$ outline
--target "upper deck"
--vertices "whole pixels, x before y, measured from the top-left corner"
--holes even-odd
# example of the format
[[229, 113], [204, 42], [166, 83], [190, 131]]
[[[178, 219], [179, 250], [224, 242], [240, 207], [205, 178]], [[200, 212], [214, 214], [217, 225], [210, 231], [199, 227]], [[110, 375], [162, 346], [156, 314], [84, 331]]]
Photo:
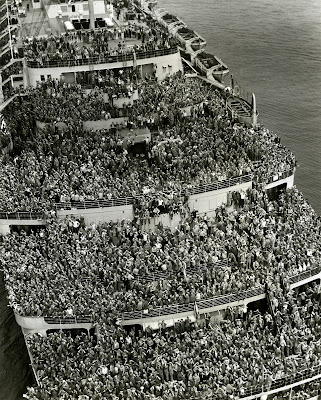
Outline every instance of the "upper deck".
[[13, 32], [5, 34], [3, 42], [3, 54], [2, 65], [6, 65], [12, 58], [24, 57], [25, 65], [23, 70], [24, 86], [33, 86], [49, 77], [72, 83], [77, 81], [75, 74], [78, 72], [117, 69], [126, 67], [139, 68], [140, 75], [145, 76], [155, 71], [158, 79], [162, 80], [170, 73], [175, 73], [183, 70], [179, 52], [174, 38], [153, 19], [138, 9], [113, 7], [100, 0], [74, 2], [70, 3], [54, 2], [47, 0], [30, 4], [26, 1], [10, 5], [8, 9], [9, 23], [15, 22], [17, 28]]

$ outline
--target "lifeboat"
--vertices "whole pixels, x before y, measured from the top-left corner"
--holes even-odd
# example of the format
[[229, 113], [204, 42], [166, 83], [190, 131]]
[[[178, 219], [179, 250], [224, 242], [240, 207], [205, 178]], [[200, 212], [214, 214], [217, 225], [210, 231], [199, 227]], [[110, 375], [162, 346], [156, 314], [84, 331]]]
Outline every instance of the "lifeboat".
[[181, 26], [183, 27], [179, 27], [175, 30], [174, 35], [178, 41], [183, 47], [184, 50], [190, 50], [190, 52], [193, 52], [204, 49], [206, 45], [206, 40], [196, 32], [190, 29], [185, 26]]
[[221, 82], [225, 76], [229, 73], [229, 69], [226, 64], [224, 64], [218, 57], [201, 50], [194, 53], [192, 61], [194, 65], [202, 74], [206, 76], [207, 79], [212, 80], [217, 80]]

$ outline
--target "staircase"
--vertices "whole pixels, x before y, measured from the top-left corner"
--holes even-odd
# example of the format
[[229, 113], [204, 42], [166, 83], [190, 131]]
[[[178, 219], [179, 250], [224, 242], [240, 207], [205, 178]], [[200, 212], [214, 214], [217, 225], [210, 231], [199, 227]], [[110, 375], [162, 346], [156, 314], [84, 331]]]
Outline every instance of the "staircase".
[[231, 96], [227, 99], [227, 103], [230, 108], [233, 112], [234, 116], [236, 116], [240, 122], [242, 122], [249, 126], [253, 125], [252, 124], [252, 106], [245, 100], [239, 97], [235, 97]]
[[228, 103], [239, 116], [250, 117], [251, 117], [252, 113], [252, 107], [244, 100], [240, 98], [232, 98], [231, 100], [229, 99]]

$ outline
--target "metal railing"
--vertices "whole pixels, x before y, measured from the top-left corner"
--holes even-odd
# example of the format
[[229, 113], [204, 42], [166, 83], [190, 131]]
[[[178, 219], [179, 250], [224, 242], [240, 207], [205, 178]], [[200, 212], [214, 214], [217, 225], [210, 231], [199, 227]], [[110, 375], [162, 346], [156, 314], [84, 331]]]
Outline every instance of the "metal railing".
[[23, 59], [21, 58], [14, 58], [16, 59], [11, 59], [10, 62], [0, 68], [0, 72], [1, 72], [12, 65], [13, 64], [19, 62], [23, 62]]
[[291, 284], [299, 282], [311, 277], [316, 276], [321, 273], [321, 266], [319, 266], [314, 268], [293, 276], [288, 279], [288, 283]]
[[[44, 61], [40, 62], [35, 60], [31, 60], [27, 61], [27, 66], [30, 68], [43, 68], [62, 67], [66, 67], [81, 66], [102, 64], [107, 63], [126, 62], [130, 61], [134, 61], [134, 53], [128, 53], [130, 54], [125, 54], [101, 57], [92, 57], [86, 58], [59, 60], [52, 60]], [[157, 50], [143, 51], [145, 52], [138, 51], [136, 54], [136, 59], [144, 59], [164, 56], [174, 54], [179, 52], [178, 47], [171, 47]]]
[[92, 316], [88, 315], [84, 315], [86, 316], [56, 316], [50, 317], [52, 316], [46, 316], [44, 317], [44, 321], [48, 324], [74, 324], [89, 323], [93, 323]]
[[37, 385], [40, 386], [40, 381], [37, 372], [37, 366], [34, 362], [33, 356], [27, 340], [26, 337], [26, 335], [24, 335], [24, 338], [30, 361], [30, 365], [32, 369]]
[[[111, 207], [129, 205], [133, 204], [136, 197], [138, 199], [145, 196], [143, 195], [138, 195], [140, 196], [109, 199], [104, 199], [92, 201], [87, 201], [81, 202], [77, 201], [65, 202], [61, 202], [55, 203], [56, 210], [88, 209], [93, 208]], [[251, 182], [253, 176], [248, 174], [249, 175], [245, 175], [216, 182], [209, 184], [193, 186], [176, 193], [179, 195], [192, 195], [205, 193], [222, 189], [234, 186], [239, 184]]]
[[87, 201], [87, 200], [82, 202], [78, 201], [64, 202], [55, 203], [55, 207], [57, 210], [61, 210], [84, 209], [88, 209], [108, 207], [124, 206], [128, 205], [132, 205], [134, 201], [134, 197], [122, 197], [124, 198], [106, 199]]
[[233, 87], [232, 87], [234, 94], [244, 100], [251, 105], [252, 103], [252, 93], [245, 89], [240, 85], [238, 83], [234, 78], [233, 80]]
[[182, 313], [189, 311], [194, 311], [197, 306], [197, 310], [204, 310], [209, 308], [213, 308], [217, 306], [228, 305], [237, 301], [242, 301], [250, 298], [256, 296], [265, 294], [265, 290], [262, 286], [257, 288], [251, 289], [231, 294], [217, 296], [210, 299], [204, 300], [199, 300], [191, 303], [171, 305], [162, 307], [158, 307], [154, 309], [150, 310], [142, 310], [130, 312], [124, 312], [122, 315], [122, 320], [125, 321], [136, 319], [145, 319], [153, 317], [163, 316]]
[[289, 375], [283, 377], [275, 380], [270, 384], [265, 383], [262, 385], [251, 386], [245, 389], [240, 398], [244, 398], [255, 395], [258, 395], [262, 393], [267, 392], [289, 386], [304, 380], [311, 380], [321, 374], [321, 365], [317, 365], [319, 366], [310, 367], [306, 369], [297, 371], [296, 373]]
[[250, 182], [253, 178], [253, 176], [249, 174], [241, 176], [240, 176], [228, 179], [221, 181], [219, 181], [209, 184], [194, 186], [190, 189], [183, 190], [190, 195], [206, 193], [207, 192], [214, 191], [230, 187], [235, 186], [239, 184], [246, 183]]
[[[177, 272], [182, 272], [180, 271], [174, 271], [170, 272], [153, 272], [146, 274], [136, 276], [133, 280], [135, 281], [142, 282], [154, 282], [160, 280], [165, 280], [177, 275]], [[212, 266], [204, 265], [203, 264], [198, 267], [188, 268], [186, 268], [186, 274], [191, 276], [200, 273], [206, 269], [215, 268], [224, 268], [228, 267], [228, 260], [219, 260], [213, 265]]]
[[228, 305], [235, 302], [242, 301], [249, 299], [256, 296], [265, 295], [265, 291], [263, 287], [259, 287], [250, 289], [236, 293], [224, 295], [217, 296], [211, 299], [205, 300], [196, 301], [197, 309], [202, 310], [218, 306], [225, 305], [228, 307]]
[[[285, 390], [289, 390], [294, 387], [300, 386], [313, 381], [314, 380], [321, 379], [321, 366], [315, 366], [310, 369], [300, 370], [294, 374], [283, 377], [273, 381], [271, 385], [261, 385], [253, 386], [244, 389], [238, 393], [237, 399], [241, 400], [252, 399], [258, 399], [261, 395], [266, 394], [264, 395], [275, 394]], [[213, 394], [201, 394], [198, 396], [193, 396], [189, 398], [192, 400], [213, 400]], [[311, 370], [311, 373], [307, 372]]]
[[130, 320], [135, 319], [144, 319], [161, 316], [169, 315], [173, 315], [185, 312], [190, 312], [194, 311], [195, 307], [195, 303], [193, 302], [191, 303], [171, 305], [162, 307], [158, 307], [151, 310], [144, 310], [129, 312], [124, 312], [122, 316], [122, 321]]
[[266, 184], [268, 184], [279, 181], [280, 180], [284, 179], [291, 176], [295, 173], [295, 167], [293, 167], [281, 173], [277, 173], [276, 175], [272, 176], [271, 176], [266, 180]]
[[0, 219], [11, 220], [43, 220], [44, 218], [44, 213], [42, 212], [0, 212]]
[[18, 28], [18, 25], [7, 25], [7, 27], [0, 32], [0, 39], [6, 35], [6, 34], [10, 33], [14, 30]]

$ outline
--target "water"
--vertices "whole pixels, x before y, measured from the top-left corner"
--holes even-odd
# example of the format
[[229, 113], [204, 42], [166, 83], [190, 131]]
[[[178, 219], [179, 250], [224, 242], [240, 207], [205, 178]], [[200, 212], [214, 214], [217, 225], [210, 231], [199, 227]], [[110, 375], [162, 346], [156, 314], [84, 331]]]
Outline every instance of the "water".
[[22, 399], [22, 395], [26, 392], [26, 386], [34, 384], [33, 376], [29, 364], [30, 361], [28, 355], [21, 329], [16, 323], [13, 312], [7, 305], [5, 289], [4, 290], [3, 274], [0, 272], [0, 400], [18, 400]]
[[180, 17], [207, 40], [207, 51], [220, 57], [229, 67], [236, 80], [243, 88], [255, 93], [259, 112], [259, 121], [279, 135], [285, 145], [293, 151], [296, 156], [299, 166], [297, 170], [295, 182], [318, 214], [321, 215], [321, 203], [318, 198], [321, 193], [321, 9], [319, 0], [309, 0], [305, 2], [298, 0], [284, 0], [280, 3], [276, 0], [222, 0], [218, 1], [206, 0], [174, 0], [158, 0], [158, 5]]

